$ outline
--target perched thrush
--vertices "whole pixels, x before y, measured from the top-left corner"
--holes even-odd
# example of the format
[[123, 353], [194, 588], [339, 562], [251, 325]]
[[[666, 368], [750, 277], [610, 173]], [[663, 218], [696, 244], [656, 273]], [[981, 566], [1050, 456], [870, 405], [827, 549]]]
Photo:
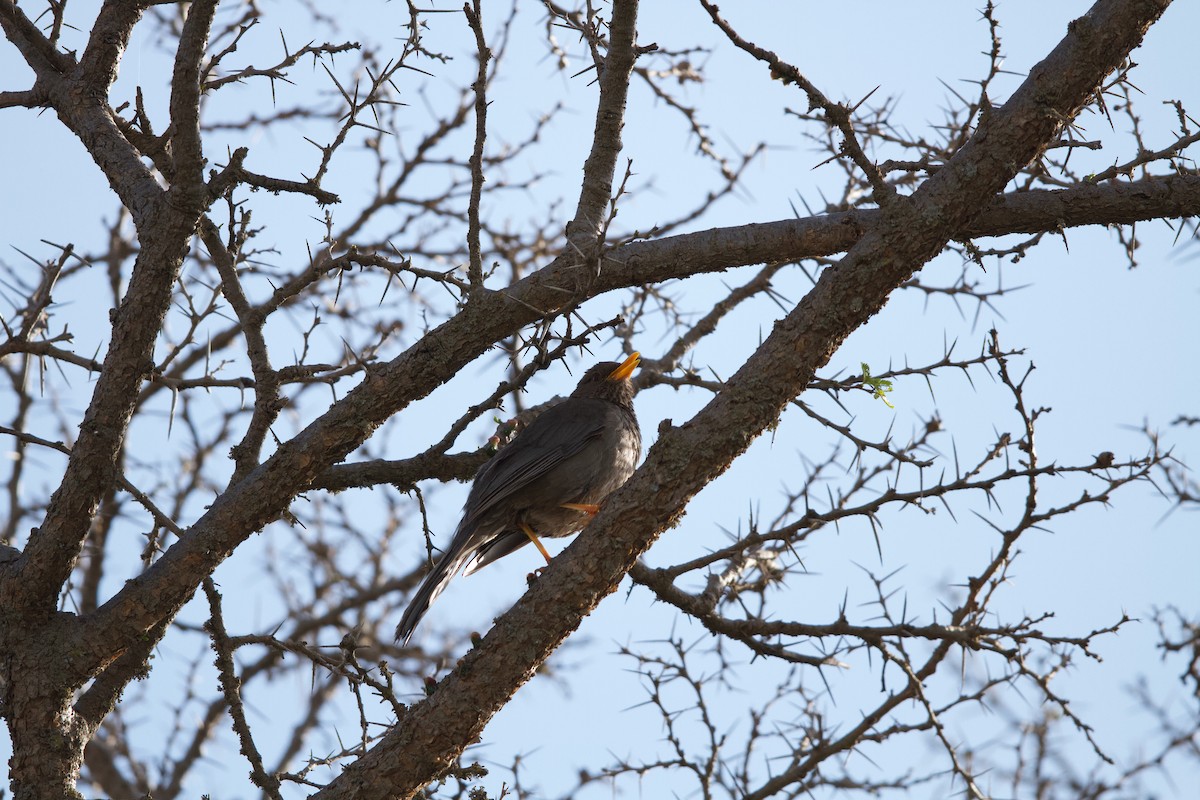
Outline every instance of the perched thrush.
[[633, 391], [629, 378], [641, 359], [636, 351], [621, 363], [603, 362], [588, 369], [569, 398], [543, 412], [477, 471], [464, 511], [448, 549], [417, 589], [397, 628], [396, 639], [406, 644], [426, 610], [465, 564], [468, 575], [532, 541], [549, 563], [549, 556], [537, 537], [561, 537], [580, 531], [598, 510], [599, 504], [633, 474], [640, 456], [641, 436], [632, 405]]

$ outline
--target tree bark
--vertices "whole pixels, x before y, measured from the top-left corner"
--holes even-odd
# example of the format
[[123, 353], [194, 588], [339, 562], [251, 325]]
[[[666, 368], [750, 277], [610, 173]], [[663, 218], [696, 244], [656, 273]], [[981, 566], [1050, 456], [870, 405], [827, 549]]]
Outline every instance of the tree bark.
[[603, 221], [611, 199], [630, 77], [637, 55], [635, 0], [614, 2], [591, 151], [564, 256], [500, 292], [476, 288], [461, 311], [387, 364], [369, 366], [364, 381], [261, 464], [248, 455], [229, 486], [163, 556], [90, 614], [78, 616], [55, 610], [100, 502], [117, 481], [120, 455], [181, 266], [212, 201], [199, 126], [202, 67], [217, 0], [192, 2], [181, 34], [172, 81], [170, 159], [159, 166], [171, 185], [164, 190], [115, 120], [106, 96], [143, 4], [108, 0], [80, 59], [58, 51], [11, 0], [0, 0], [0, 23], [36, 73], [36, 84], [20, 101], [45, 101], [83, 143], [134, 220], [141, 246], [127, 290], [113, 318], [112, 339], [60, 486], [24, 552], [0, 563], [0, 710], [13, 732], [12, 780], [17, 800], [74, 796], [84, 747], [130, 680], [145, 673], [152, 647], [204, 579], [253, 533], [288, 513], [290, 503], [304, 490], [411, 481], [434, 473], [465, 476], [479, 461], [469, 455], [413, 462], [339, 466], [385, 420], [441, 385], [499, 340], [614, 289], [767, 261], [778, 262], [845, 252], [702, 411], [679, 427], [665, 426], [642, 468], [429, 698], [405, 711], [385, 738], [319, 793], [320, 798], [411, 797], [450, 768], [495, 714], [623, 577], [662, 532], [678, 523], [693, 495], [722, 473], [810, 382], [846, 338], [881, 309], [894, 291], [955, 238], [1200, 214], [1200, 177], [1150, 178], [1132, 183], [1000, 195], [1019, 170], [1043, 153], [1169, 4], [1168, 0], [1099, 0], [1003, 106], [989, 111], [968, 143], [909, 197], [880, 198], [881, 209], [699, 232], [605, 249]]
[[1062, 120], [1070, 119], [1105, 77], [1136, 45], [1169, 3], [1137, 0], [1100, 0], [1086, 16], [1076, 21], [1067, 36], [953, 159], [910, 198], [890, 205], [883, 217], [772, 331], [765, 342], [704, 409], [683, 426], [663, 431], [639, 470], [524, 596], [426, 700], [411, 708], [379, 744], [316, 795], [324, 800], [411, 797], [441, 775], [480, 734], [484, 726], [604, 596], [612, 592], [637, 559], [663, 531], [675, 524], [692, 496], [727, 468], [757, 435], [777, 420], [784, 406], [803, 389], [843, 340], [881, 308], [890, 293], [939, 252], [956, 231], [966, 228], [1023, 165], [1035, 158], [1058, 134]]

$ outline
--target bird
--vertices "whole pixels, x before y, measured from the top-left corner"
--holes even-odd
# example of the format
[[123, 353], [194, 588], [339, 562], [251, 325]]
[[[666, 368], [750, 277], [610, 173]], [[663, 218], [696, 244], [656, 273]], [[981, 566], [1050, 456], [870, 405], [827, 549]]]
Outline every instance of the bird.
[[562, 537], [580, 531], [599, 510], [599, 505], [634, 473], [641, 454], [641, 434], [633, 408], [633, 389], [630, 378], [640, 362], [640, 354], [635, 351], [621, 362], [600, 362], [587, 370], [570, 396], [540, 414], [477, 470], [459, 523], [448, 547], [415, 592], [396, 629], [396, 640], [406, 645], [424, 614], [461, 569], [466, 576], [532, 542], [549, 564], [551, 558], [538, 537]]

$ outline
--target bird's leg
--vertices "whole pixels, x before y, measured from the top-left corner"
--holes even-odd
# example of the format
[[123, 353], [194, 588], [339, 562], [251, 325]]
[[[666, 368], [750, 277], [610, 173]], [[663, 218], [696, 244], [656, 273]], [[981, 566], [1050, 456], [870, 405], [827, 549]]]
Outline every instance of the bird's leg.
[[564, 503], [559, 506], [568, 509], [580, 511], [586, 513], [590, 516], [594, 516], [599, 512], [600, 508], [599, 504], [577, 503]]
[[549, 565], [551, 557], [533, 530], [528, 524], [522, 522], [517, 524], [542, 555]]

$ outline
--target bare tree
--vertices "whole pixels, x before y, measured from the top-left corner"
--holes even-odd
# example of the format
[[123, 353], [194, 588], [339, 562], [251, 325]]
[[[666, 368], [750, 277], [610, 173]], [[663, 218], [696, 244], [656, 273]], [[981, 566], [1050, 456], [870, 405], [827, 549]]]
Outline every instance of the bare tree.
[[[1171, 505], [1194, 507], [1200, 489], [1148, 422], [1145, 454], [1046, 454], [1037, 444], [1046, 409], [1028, 386], [1030, 357], [1001, 330], [906, 366], [821, 373], [845, 341], [900, 291], [992, 308], [1006, 289], [982, 278], [1081, 225], [1113, 225], [1132, 263], [1136, 222], [1167, 219], [1186, 242], [1200, 213], [1200, 180], [1187, 153], [1200, 136], [1183, 103], [1173, 103], [1174, 131], [1145, 130], [1130, 54], [1170, 4], [1167, 0], [1098, 0], [1006, 97], [997, 11], [988, 3], [979, 26], [990, 47], [972, 93], [955, 93], [943, 123], [918, 136], [894, 123], [891, 99], [831, 100], [789, 53], [772, 53], [741, 32], [737, 5], [691, 4], [727, 53], [786, 90], [795, 124], [843, 177], [840, 195], [807, 215], [704, 230], [768, 147], [722, 144], [705, 109], [690, 106], [683, 88], [704, 81], [705, 47], [638, 38], [639, 3], [468, 5], [449, 14], [391, 3], [407, 24], [368, 43], [341, 41], [335, 5], [105, 0], [93, 18], [65, 0], [0, 1], [0, 26], [29, 71], [4, 75], [0, 103], [8, 128], [53, 115], [99, 169], [118, 206], [99, 238], [62, 219], [63, 242], [29, 243], [7, 232], [19, 255], [4, 261], [3, 435], [9, 448], [0, 570], [0, 711], [11, 737], [10, 781], [14, 798], [78, 797], [79, 782], [113, 799], [196, 795], [206, 749], [236, 738], [220, 769], [248, 775], [264, 796], [369, 797], [535, 795], [516, 761], [501, 788], [469, 752], [489, 722], [626, 576], [673, 621], [658, 642], [619, 646], [647, 693], [616, 701], [660, 711], [667, 754], [600, 758], [556, 791], [568, 796], [668, 775], [677, 794], [759, 798], [929, 790], [971, 796], [1132, 797], [1147, 772], [1200, 768], [1200, 608], [1157, 608], [1158, 650], [1188, 690], [1183, 714], [1142, 690], [1163, 742], [1103, 773], [1089, 768], [1111, 760], [1055, 677], [1130, 622], [1055, 634], [1050, 612], [1003, 604], [1013, 564], [1032, 533], [1096, 506], [1115, 504], [1131, 484], [1154, 485]], [[430, 523], [429, 506], [461, 500], [441, 486], [467, 479], [533, 413], [522, 393], [534, 376], [590, 362], [599, 347], [644, 353], [636, 384], [644, 399], [666, 392], [699, 410], [643, 432], [651, 446], [638, 472], [482, 638], [486, 615], [400, 648], [390, 637], [398, 615], [448, 533]], [[865, 570], [872, 600], [817, 620], [786, 598], [841, 525], [882, 526], [941, 513], [987, 540], [927, 611], [909, 606], [900, 576]], [[720, 546], [682, 542], [676, 557], [641, 557], [762, 435], [806, 443], [780, 501], [773, 482]], [[849, 408], [883, 408], [894, 386], [939, 385], [959, 374], [989, 381], [1006, 414], [983, 427], [991, 439], [953, 448], [936, 403], [910, 435], [875, 432]], [[654, 168], [622, 157], [622, 129], [640, 119], [637, 102], [651, 102], [693, 138], [695, 172], [708, 188], [671, 198], [665, 217], [640, 217]], [[539, 114], [498, 126], [495, 93], [533, 46], [565, 79], [534, 94]], [[564, 94], [589, 97], [596, 111], [590, 141], [564, 135]], [[828, 682], [850, 669], [877, 689], [837, 712]], [[732, 733], [714, 702], [738, 686], [735, 671], [756, 688]], [[962, 741], [953, 727], [988, 708], [1001, 730]], [[164, 70], [117, 81], [131, 45]], [[741, 356], [727, 375], [696, 355], [712, 341]], [[920, 270], [941, 253], [962, 263], [957, 279], [939, 283]], [[895, 766], [881, 752], [932, 744], [934, 757]], [[1083, 175], [1071, 155], [1102, 150], [1112, 167]], [[274, 154], [270, 141], [312, 143], [309, 160]], [[255, 699], [280, 706], [285, 725], [261, 723]], [[1078, 123], [1085, 113], [1115, 132], [1088, 140]], [[771, 325], [750, 330], [733, 321], [748, 307]], [[566, 186], [582, 167], [571, 205], [543, 185]], [[1067, 756], [1059, 731], [1087, 747], [1082, 761]], [[288, 223], [298, 216], [320, 227], [314, 243]], [[303, 46], [273, 32], [296, 24], [308, 33]], [[245, 596], [271, 598], [258, 613], [245, 612]], [[356, 730], [329, 733], [332, 718], [355, 720]], [[797, 302], [779, 289], [812, 280]], [[531, 196], [538, 215], [512, 215]], [[849, 755], [881, 761], [863, 772]]]

